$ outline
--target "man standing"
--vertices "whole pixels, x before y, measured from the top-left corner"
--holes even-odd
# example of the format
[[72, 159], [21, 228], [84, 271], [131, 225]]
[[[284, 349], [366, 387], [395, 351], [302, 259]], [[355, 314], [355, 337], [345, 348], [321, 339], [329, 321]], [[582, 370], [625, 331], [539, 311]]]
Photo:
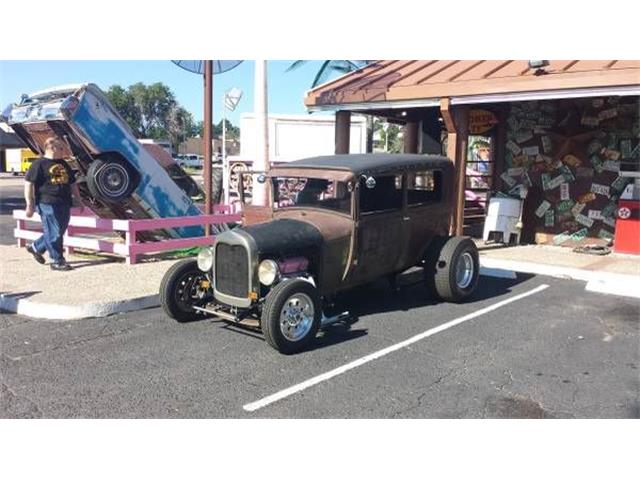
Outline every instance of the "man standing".
[[63, 237], [69, 223], [72, 200], [72, 192], [79, 198], [78, 188], [75, 182], [75, 174], [63, 159], [64, 144], [57, 137], [48, 137], [44, 145], [45, 151], [43, 157], [34, 160], [26, 174], [24, 192], [26, 203], [26, 216], [31, 218], [36, 210], [42, 218], [43, 235], [26, 248], [39, 264], [44, 264], [45, 260], [42, 254], [47, 251], [51, 260], [50, 269], [60, 271], [71, 270], [71, 266], [66, 263], [63, 254]]

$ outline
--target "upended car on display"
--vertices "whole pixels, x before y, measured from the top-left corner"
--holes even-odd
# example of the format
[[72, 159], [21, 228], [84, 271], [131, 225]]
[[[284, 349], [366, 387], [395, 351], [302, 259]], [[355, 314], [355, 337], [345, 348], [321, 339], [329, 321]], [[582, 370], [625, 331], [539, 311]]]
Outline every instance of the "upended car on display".
[[[77, 175], [80, 193], [85, 205], [101, 218], [131, 219], [160, 218], [202, 214], [191, 197], [200, 196], [199, 187], [162, 148], [156, 145], [140, 143], [130, 128], [97, 85], [89, 83], [55, 87], [24, 96], [19, 103], [10, 105], [1, 116], [32, 151], [42, 154], [45, 140], [53, 135], [64, 142], [64, 158]], [[205, 231], [199, 226], [165, 228], [157, 232], [139, 232], [139, 239], [152, 234], [163, 237], [186, 237], [201, 236]]]
[[414, 266], [423, 267], [425, 287], [442, 300], [460, 302], [469, 297], [476, 288], [479, 272], [478, 251], [470, 238], [448, 236], [454, 184], [452, 162], [445, 157], [416, 155], [357, 154], [318, 157], [296, 161], [272, 168], [268, 175], [260, 178], [269, 188], [271, 200], [268, 207], [244, 206], [244, 226], [217, 235], [213, 245], [200, 251], [197, 260], [187, 259], [173, 265], [164, 276], [159, 291], [164, 312], [178, 321], [185, 322], [207, 315], [261, 329], [268, 343], [283, 354], [303, 350], [315, 337], [320, 327], [342, 318], [331, 310], [338, 292], [385, 277], [393, 281], [398, 274]]

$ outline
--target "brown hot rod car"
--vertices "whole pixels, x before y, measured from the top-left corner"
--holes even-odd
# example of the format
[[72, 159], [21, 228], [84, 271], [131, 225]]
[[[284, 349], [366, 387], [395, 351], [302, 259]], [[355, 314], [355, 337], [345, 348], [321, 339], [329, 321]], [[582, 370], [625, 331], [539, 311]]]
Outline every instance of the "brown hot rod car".
[[269, 207], [245, 207], [244, 226], [219, 234], [210, 248], [203, 249], [196, 260], [188, 259], [175, 264], [164, 276], [160, 290], [161, 302], [166, 314], [179, 321], [189, 321], [207, 315], [260, 328], [269, 344], [282, 353], [300, 351], [313, 340], [319, 328], [341, 317], [327, 315], [333, 298], [338, 292], [385, 277], [393, 281], [398, 274], [414, 266], [423, 266], [425, 284], [432, 294], [446, 301], [462, 301], [475, 291], [479, 273], [478, 253], [474, 243], [467, 237], [448, 236], [454, 183], [452, 162], [445, 157], [419, 155], [356, 154], [318, 157], [296, 161], [274, 168], [259, 180], [268, 184], [271, 198]]

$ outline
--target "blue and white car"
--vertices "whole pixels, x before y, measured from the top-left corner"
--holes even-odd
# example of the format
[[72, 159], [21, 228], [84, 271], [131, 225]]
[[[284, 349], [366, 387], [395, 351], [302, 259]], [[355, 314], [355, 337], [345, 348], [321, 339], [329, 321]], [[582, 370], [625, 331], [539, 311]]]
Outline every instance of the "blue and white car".
[[[141, 219], [201, 215], [200, 211], [189, 196], [174, 180], [165, 167], [136, 138], [133, 132], [97, 85], [89, 83], [56, 87], [23, 96], [20, 102], [7, 107], [2, 116], [20, 138], [35, 152], [42, 154], [44, 142], [49, 136], [56, 136], [63, 140], [67, 149], [65, 156], [69, 164], [76, 172], [83, 201], [101, 218]], [[164, 229], [163, 234], [173, 237], [189, 237], [203, 235], [203, 229], [199, 226]]]

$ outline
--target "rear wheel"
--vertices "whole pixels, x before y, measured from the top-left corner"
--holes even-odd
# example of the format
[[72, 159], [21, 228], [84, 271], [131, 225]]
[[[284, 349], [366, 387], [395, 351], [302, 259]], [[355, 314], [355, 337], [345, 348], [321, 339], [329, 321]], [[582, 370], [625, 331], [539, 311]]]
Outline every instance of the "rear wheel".
[[474, 242], [469, 237], [452, 237], [447, 239], [441, 239], [432, 245], [425, 261], [425, 281], [431, 292], [444, 301], [461, 302], [468, 298], [476, 289], [479, 276], [479, 256]]
[[275, 286], [267, 296], [264, 305], [261, 318], [261, 325], [266, 341], [274, 348], [282, 353], [289, 354], [301, 351], [314, 339], [319, 329], [321, 320], [321, 302], [316, 288], [310, 283], [301, 279], [291, 279], [283, 282]]
[[86, 177], [88, 189], [94, 197], [109, 203], [118, 203], [128, 198], [131, 194], [137, 185], [137, 175], [135, 171], [129, 164], [122, 160], [117, 158], [112, 158], [108, 159], [95, 159], [89, 166]]
[[161, 306], [167, 315], [179, 322], [186, 322], [194, 320], [202, 316], [192, 307], [197, 306], [204, 306], [210, 298], [208, 285], [203, 284], [208, 281], [205, 274], [198, 268], [196, 260], [186, 259], [173, 265], [165, 274], [161, 282], [159, 294]]

